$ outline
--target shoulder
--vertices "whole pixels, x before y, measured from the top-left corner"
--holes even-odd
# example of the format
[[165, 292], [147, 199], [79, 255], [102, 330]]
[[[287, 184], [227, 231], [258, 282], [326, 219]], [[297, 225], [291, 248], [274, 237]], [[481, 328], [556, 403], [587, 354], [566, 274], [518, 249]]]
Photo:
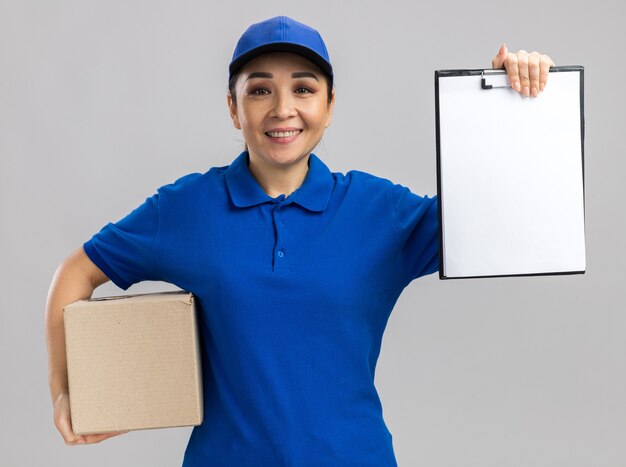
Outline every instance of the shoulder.
[[360, 170], [350, 170], [344, 174], [339, 172], [334, 172], [333, 175], [338, 183], [349, 185], [352, 189], [373, 190], [390, 190], [394, 183], [388, 179]]
[[382, 177], [360, 170], [349, 170], [345, 174], [340, 172], [333, 172], [336, 192], [341, 198], [345, 206], [349, 206], [363, 214], [372, 213], [388, 212], [392, 199], [391, 193], [393, 182], [386, 178]]
[[367, 172], [360, 170], [350, 170], [344, 174], [340, 173], [333, 173], [339, 184], [344, 184], [349, 186], [352, 191], [362, 191], [368, 193], [373, 193], [384, 192], [388, 200], [396, 203], [406, 196], [417, 196], [406, 186], [395, 182], [387, 178], [383, 177]]
[[225, 172], [228, 166], [220, 166], [218, 167], [212, 167], [207, 171], [203, 173], [197, 172], [186, 174], [179, 177], [170, 183], [159, 187], [157, 191], [161, 196], [181, 198], [180, 197], [192, 196], [200, 192], [204, 193], [220, 186], [222, 182]]
[[409, 187], [386, 178], [363, 171], [359, 170], [349, 170], [345, 175], [341, 173], [333, 173], [339, 184], [345, 184], [350, 187], [350, 191], [364, 195], [370, 199], [378, 196], [381, 200], [383, 199], [396, 210], [401, 210], [405, 209], [410, 210], [414, 209], [419, 205], [429, 206], [437, 204], [437, 196], [421, 195], [414, 194]]

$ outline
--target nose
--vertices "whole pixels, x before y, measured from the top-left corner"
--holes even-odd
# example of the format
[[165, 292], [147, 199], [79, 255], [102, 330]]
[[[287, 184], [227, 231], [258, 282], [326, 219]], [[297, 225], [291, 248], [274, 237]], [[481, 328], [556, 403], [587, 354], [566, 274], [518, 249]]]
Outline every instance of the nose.
[[271, 116], [283, 120], [295, 116], [297, 112], [295, 106], [295, 102], [290, 90], [277, 90], [274, 94], [273, 107], [272, 111]]

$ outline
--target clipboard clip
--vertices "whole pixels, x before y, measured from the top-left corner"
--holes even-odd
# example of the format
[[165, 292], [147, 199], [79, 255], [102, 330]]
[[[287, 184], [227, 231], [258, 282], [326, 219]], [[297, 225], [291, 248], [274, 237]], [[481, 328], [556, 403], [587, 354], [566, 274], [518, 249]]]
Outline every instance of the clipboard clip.
[[481, 73], [481, 89], [486, 90], [501, 88], [509, 88], [508, 78], [506, 72], [502, 70], [483, 70]]

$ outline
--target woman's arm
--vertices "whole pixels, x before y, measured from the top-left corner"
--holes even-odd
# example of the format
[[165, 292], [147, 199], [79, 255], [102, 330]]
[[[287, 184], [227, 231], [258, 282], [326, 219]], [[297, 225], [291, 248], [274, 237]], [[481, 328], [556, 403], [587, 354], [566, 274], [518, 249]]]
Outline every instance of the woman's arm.
[[48, 353], [49, 383], [54, 413], [54, 423], [68, 445], [84, 444], [98, 442], [121, 433], [119, 432], [91, 435], [77, 436], [72, 432], [70, 413], [66, 355], [65, 350], [65, 336], [63, 320], [63, 310], [64, 306], [78, 300], [90, 298], [95, 288], [109, 280], [107, 276], [92, 262], [81, 247], [60, 264], [53, 277], [47, 299], [45, 319], [46, 323], [46, 337]]

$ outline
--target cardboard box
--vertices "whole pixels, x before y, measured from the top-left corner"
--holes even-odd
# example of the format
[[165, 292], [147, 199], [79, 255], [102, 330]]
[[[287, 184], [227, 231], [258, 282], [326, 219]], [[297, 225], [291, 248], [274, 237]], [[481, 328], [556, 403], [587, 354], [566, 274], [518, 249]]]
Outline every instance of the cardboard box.
[[200, 425], [203, 419], [202, 379], [194, 297], [185, 291], [122, 296], [79, 301], [64, 307], [64, 321], [72, 427], [76, 434], [88, 434], [124, 430], [131, 430]]

